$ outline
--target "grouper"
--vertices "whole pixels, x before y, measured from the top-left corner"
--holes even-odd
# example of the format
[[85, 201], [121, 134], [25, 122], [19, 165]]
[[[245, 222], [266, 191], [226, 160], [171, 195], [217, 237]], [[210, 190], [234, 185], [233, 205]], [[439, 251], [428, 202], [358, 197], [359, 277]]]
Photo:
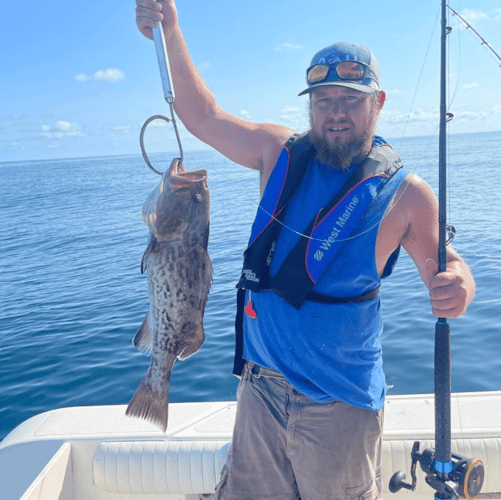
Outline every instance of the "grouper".
[[206, 170], [186, 171], [179, 159], [174, 159], [169, 169], [163, 174], [159, 185], [146, 199], [142, 212], [142, 219], [150, 230], [149, 241], [141, 262], [141, 273], [147, 271], [150, 306], [145, 318], [133, 340], [133, 345], [140, 351], [151, 355], [151, 365], [140, 383], [127, 408], [126, 415], [145, 419], [157, 425], [165, 432], [167, 428], [170, 376], [176, 359], [184, 360], [197, 352], [205, 340], [203, 318], [212, 278], [212, 267], [208, 251], [210, 201]]

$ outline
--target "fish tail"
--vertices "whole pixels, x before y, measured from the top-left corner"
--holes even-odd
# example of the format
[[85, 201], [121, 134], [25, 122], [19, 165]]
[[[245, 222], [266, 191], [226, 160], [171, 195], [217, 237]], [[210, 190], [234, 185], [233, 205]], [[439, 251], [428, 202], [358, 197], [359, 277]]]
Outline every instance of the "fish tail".
[[168, 385], [165, 391], [158, 392], [154, 389], [147, 374], [141, 382], [130, 402], [126, 410], [126, 415], [130, 417], [135, 417], [144, 419], [151, 422], [159, 427], [165, 433], [167, 428], [168, 418]]

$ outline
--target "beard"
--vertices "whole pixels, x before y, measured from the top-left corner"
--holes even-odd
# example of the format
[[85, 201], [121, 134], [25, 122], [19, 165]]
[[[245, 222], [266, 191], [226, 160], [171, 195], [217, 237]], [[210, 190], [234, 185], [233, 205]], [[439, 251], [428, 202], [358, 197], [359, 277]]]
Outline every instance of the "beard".
[[[310, 108], [310, 129], [308, 134], [316, 151], [317, 158], [323, 163], [332, 168], [343, 170], [347, 170], [350, 166], [366, 157], [372, 147], [373, 134], [376, 127], [377, 119], [377, 114], [372, 110], [370, 118], [370, 124], [366, 131], [362, 134], [358, 134], [351, 137], [344, 141], [339, 137], [336, 137], [333, 142], [328, 140], [324, 132], [320, 133], [314, 130], [312, 117]], [[327, 123], [323, 126], [327, 128], [335, 123]], [[343, 125], [340, 121], [335, 125]]]

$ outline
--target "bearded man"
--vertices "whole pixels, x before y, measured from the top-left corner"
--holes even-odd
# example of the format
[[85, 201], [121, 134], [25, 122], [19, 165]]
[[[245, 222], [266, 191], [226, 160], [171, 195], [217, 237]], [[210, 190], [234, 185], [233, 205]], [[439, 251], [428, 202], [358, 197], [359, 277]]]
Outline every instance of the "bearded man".
[[366, 46], [339, 41], [315, 54], [306, 73], [308, 87], [300, 95], [309, 94], [311, 131], [300, 136], [282, 125], [252, 123], [224, 112], [194, 66], [179, 28], [174, 1], [137, 0], [137, 26], [146, 37], [152, 38], [152, 28], [162, 21], [176, 96], [175, 111], [190, 132], [238, 164], [260, 171], [262, 200], [252, 230], [238, 287], [237, 344], [234, 373], [241, 377], [232, 448], [214, 498], [233, 500], [321, 500], [339, 498], [377, 499], [381, 497], [381, 446], [384, 402], [386, 390], [379, 339], [383, 327], [378, 292], [381, 280], [390, 275], [402, 245], [412, 258], [429, 292], [433, 315], [445, 318], [461, 316], [473, 298], [475, 285], [468, 267], [453, 248], [449, 246], [447, 271], [437, 275], [438, 205], [431, 188], [418, 176], [406, 173], [399, 158], [385, 141], [373, 133], [386, 96], [380, 88], [380, 72], [375, 57]]

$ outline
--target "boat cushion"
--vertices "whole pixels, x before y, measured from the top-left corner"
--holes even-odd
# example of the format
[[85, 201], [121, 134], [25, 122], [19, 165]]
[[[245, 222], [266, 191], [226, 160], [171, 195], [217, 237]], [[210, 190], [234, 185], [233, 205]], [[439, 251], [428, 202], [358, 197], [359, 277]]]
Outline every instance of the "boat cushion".
[[[219, 480], [221, 470], [226, 460], [231, 445], [230, 441], [176, 441], [147, 441], [103, 442], [98, 445], [94, 453], [93, 464], [93, 480], [96, 487], [107, 492], [137, 494], [191, 494], [212, 493]], [[482, 492], [501, 492], [501, 437], [469, 439], [452, 439], [452, 452], [463, 456], [483, 459], [486, 468], [486, 475]], [[414, 440], [384, 440], [382, 461], [383, 477], [383, 492], [387, 493], [389, 480], [392, 474], [400, 470], [405, 471], [410, 480], [411, 452]], [[424, 474], [418, 465], [417, 469], [418, 481], [415, 498], [429, 498], [431, 488], [424, 482]], [[433, 447], [433, 442], [429, 440], [420, 440], [421, 450]], [[392, 495], [392, 499], [406, 498], [410, 493], [403, 489], [398, 495]]]
[[212, 492], [219, 481], [221, 469], [225, 463], [230, 447], [230, 441], [208, 441], [149, 441], [103, 442], [98, 445], [94, 453], [93, 462], [93, 482], [96, 487], [109, 492], [141, 494], [154, 493], [173, 493], [190, 494]]

